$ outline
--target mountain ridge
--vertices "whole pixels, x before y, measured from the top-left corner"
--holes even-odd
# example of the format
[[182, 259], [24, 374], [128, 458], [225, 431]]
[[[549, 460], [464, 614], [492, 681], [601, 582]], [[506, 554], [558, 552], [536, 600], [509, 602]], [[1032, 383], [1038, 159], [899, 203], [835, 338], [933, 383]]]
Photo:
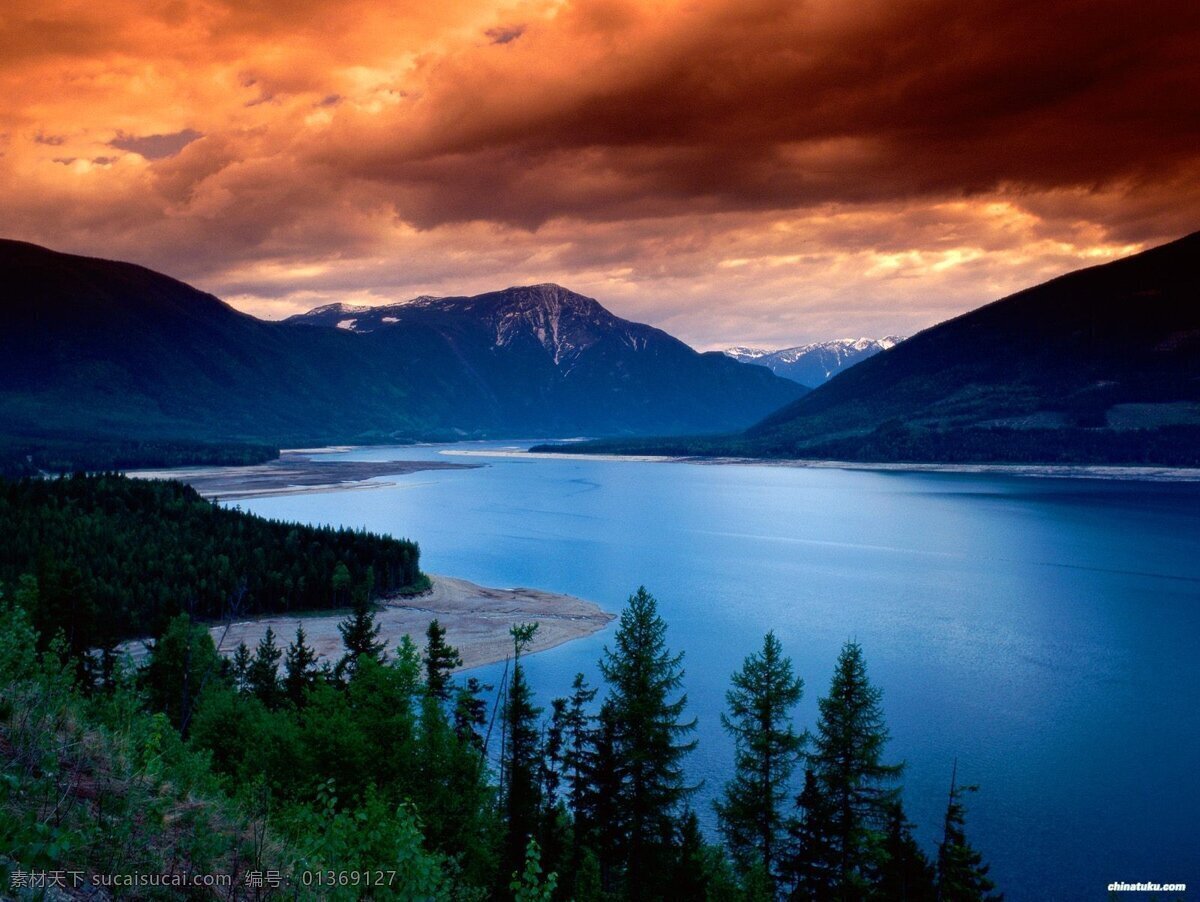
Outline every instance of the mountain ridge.
[[[319, 315], [331, 328], [260, 320], [180, 281], [137, 265], [65, 254], [22, 242], [0, 241], [0, 418], [11, 435], [103, 435], [128, 438], [263, 440], [273, 443], [394, 440], [400, 438], [588, 434], [645, 434], [665, 423], [690, 433], [755, 420], [803, 393], [802, 389], [759, 369], [693, 350], [660, 329], [619, 319], [596, 301], [555, 286], [533, 286], [382, 311], [350, 305], [324, 305]], [[355, 330], [350, 319], [394, 317], [399, 328]]]

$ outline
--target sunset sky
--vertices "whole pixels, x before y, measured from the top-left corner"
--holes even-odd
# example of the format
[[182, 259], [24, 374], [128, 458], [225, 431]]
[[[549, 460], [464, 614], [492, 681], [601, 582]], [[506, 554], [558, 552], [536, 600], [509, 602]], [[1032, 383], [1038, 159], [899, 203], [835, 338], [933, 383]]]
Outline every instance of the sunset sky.
[[1200, 228], [1200, 2], [1025, 0], [658, 0], [440, 0], [14, 0], [0, 10], [0, 234], [74, 252], [132, 260], [191, 282], [258, 316], [279, 317], [329, 301], [383, 304], [422, 294], [472, 293], [521, 283], [555, 281], [597, 298], [622, 316], [653, 323], [704, 349], [736, 343], [781, 346], [827, 338], [913, 331], [1052, 275], [1135, 251]]

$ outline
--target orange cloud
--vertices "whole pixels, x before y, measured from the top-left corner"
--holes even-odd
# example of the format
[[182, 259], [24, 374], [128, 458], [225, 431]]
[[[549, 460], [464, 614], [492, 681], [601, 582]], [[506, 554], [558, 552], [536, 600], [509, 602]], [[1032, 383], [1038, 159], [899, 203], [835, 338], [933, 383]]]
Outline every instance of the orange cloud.
[[115, 0], [101, 5], [50, 0], [0, 15], [0, 202], [7, 235], [75, 251], [133, 259], [191, 280], [259, 313], [280, 314], [326, 300], [389, 301], [427, 291], [457, 292], [556, 279], [705, 346], [739, 340], [778, 344], [848, 333], [908, 332], [1037, 279], [1196, 229], [1200, 214], [1200, 6], [1175, 0], [1137, 7], [1115, 0], [833, 2], [829, 0], [520, 0], [441, 3], [308, 0]]

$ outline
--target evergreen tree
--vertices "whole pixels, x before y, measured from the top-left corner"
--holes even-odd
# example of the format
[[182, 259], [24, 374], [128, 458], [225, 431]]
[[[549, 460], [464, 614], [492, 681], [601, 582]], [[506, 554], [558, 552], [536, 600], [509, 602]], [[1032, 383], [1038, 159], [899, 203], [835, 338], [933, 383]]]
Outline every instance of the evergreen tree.
[[544, 805], [549, 809], [555, 808], [559, 799], [559, 792], [563, 771], [564, 749], [568, 701], [564, 698], [554, 698], [551, 703], [551, 719], [544, 732], [541, 744], [541, 754], [539, 760], [539, 779]]
[[790, 826], [792, 853], [784, 865], [786, 874], [792, 886], [791, 899], [800, 902], [833, 899], [838, 880], [835, 848], [831, 829], [832, 819], [829, 805], [818, 788], [816, 776], [811, 768], [806, 768], [802, 790], [797, 799], [797, 815]]
[[989, 866], [983, 863], [982, 855], [971, 846], [965, 835], [965, 806], [961, 800], [964, 793], [978, 791], [975, 785], [957, 786], [955, 764], [944, 823], [944, 836], [939, 848], [937, 870], [937, 886], [938, 898], [947, 902], [1001, 902], [1003, 896], [992, 892], [996, 885], [988, 876]]
[[902, 805], [898, 802], [889, 807], [885, 836], [882, 847], [883, 861], [880, 866], [876, 891], [881, 898], [903, 902], [933, 902], [936, 898], [936, 889], [934, 868], [911, 834], [913, 826], [907, 819]]
[[735, 749], [735, 772], [715, 806], [726, 843], [741, 873], [746, 873], [759, 864], [769, 879], [774, 879], [787, 825], [783, 808], [789, 797], [788, 789], [806, 739], [791, 724], [791, 711], [802, 697], [803, 681], [794, 676], [791, 660], [783, 654], [781, 644], [772, 631], [764, 637], [762, 649], [746, 658], [741, 670], [732, 676], [733, 688], [726, 693], [728, 712], [721, 715], [722, 726], [733, 738]]
[[572, 685], [572, 692], [564, 717], [563, 775], [566, 780], [569, 807], [578, 823], [584, 818], [583, 809], [594, 752], [595, 731], [593, 725], [595, 718], [588, 714], [588, 706], [593, 702], [598, 690], [589, 686], [583, 673], [576, 673]]
[[240, 642], [235, 651], [230, 666], [230, 672], [236, 689], [240, 691], [248, 691], [248, 684], [249, 672], [252, 661], [252, 656], [245, 642]]
[[541, 798], [538, 775], [540, 753], [537, 720], [542, 710], [534, 706], [532, 690], [527, 681], [521, 655], [536, 633], [537, 623], [514, 625], [510, 631], [514, 645], [513, 667], [504, 708], [504, 741], [501, 758], [502, 772], [501, 776], [507, 831], [502, 864], [505, 873], [515, 870], [524, 859], [526, 847], [538, 830], [541, 811]]
[[815, 790], [828, 814], [829, 837], [832, 842], [832, 860], [815, 864], [832, 866], [836, 876], [836, 891], [843, 900], [865, 897], [881, 860], [880, 842], [890, 806], [898, 800], [899, 790], [892, 786], [904, 766], [883, 764], [882, 755], [888, 737], [881, 706], [881, 691], [869, 682], [860, 645], [848, 641], [840, 653], [828, 696], [819, 700], [820, 715], [809, 761], [815, 780]]
[[622, 614], [612, 650], [606, 647], [599, 667], [609, 687], [608, 707], [614, 725], [620, 782], [615, 801], [622, 842], [618, 855], [624, 872], [626, 890], [633, 898], [651, 898], [663, 895], [671, 869], [680, 806], [694, 788], [686, 785], [682, 759], [695, 747], [695, 740], [683, 739], [695, 729], [695, 720], [681, 720], [688, 698], [679, 691], [683, 682], [682, 653], [674, 654], [665, 645], [666, 624], [658, 614], [656, 601], [642, 586], [631, 596]]
[[427, 689], [431, 696], [445, 702], [450, 696], [451, 672], [462, 665], [462, 659], [457, 649], [445, 642], [446, 631], [436, 618], [430, 622], [426, 633], [427, 641], [425, 655], [426, 679]]
[[618, 742], [619, 727], [612, 704], [607, 698], [601, 706], [593, 728], [586, 731], [583, 752], [573, 752], [575, 765], [578, 769], [572, 794], [575, 832], [575, 858], [581, 868], [590, 853], [597, 859], [601, 890], [606, 893], [617, 891], [622, 866], [621, 854], [625, 846], [625, 834], [620, 797], [623, 791], [623, 770], [619, 759]]
[[278, 675], [278, 664], [284, 653], [276, 646], [274, 630], [269, 626], [259, 642], [247, 672], [247, 680], [250, 691], [269, 708], [277, 707], [281, 697]]
[[338, 679], [352, 679], [358, 667], [360, 658], [368, 657], [382, 664], [387, 660], [384, 653], [385, 643], [379, 639], [381, 627], [376, 623], [366, 586], [355, 588], [352, 613], [338, 625], [346, 652], [336, 668]]
[[481, 696], [492, 689], [491, 685], [483, 684], [475, 677], [469, 677], [465, 685], [458, 687], [454, 710], [454, 730], [460, 741], [471, 746], [479, 751], [483, 751], [483, 737], [480, 731], [487, 722], [487, 702]]
[[287, 647], [284, 660], [285, 675], [283, 681], [284, 692], [294, 705], [301, 707], [304, 702], [305, 693], [312, 689], [318, 679], [319, 673], [317, 666], [318, 655], [313, 648], [307, 645], [305, 632], [302, 625], [298, 625], [294, 641]]

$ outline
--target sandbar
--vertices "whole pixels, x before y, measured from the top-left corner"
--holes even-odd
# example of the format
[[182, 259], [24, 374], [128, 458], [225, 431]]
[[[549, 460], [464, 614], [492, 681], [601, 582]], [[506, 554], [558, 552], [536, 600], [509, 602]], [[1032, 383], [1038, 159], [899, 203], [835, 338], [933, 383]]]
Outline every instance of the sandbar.
[[[420, 648], [424, 646], [424, 635], [430, 621], [436, 618], [446, 630], [448, 642], [458, 648], [465, 669], [502, 661], [513, 652], [508, 628], [519, 623], [538, 622], [538, 629], [527, 653], [542, 651], [602, 630], [616, 618], [593, 603], [576, 597], [529, 588], [498, 589], [481, 586], [463, 579], [431, 575], [432, 589], [419, 596], [382, 599], [375, 614], [388, 650], [393, 651], [404, 635], [410, 635]], [[210, 626], [210, 632], [221, 653], [230, 656], [243, 641], [252, 652], [270, 626], [281, 649], [293, 639], [298, 625], [303, 625], [307, 642], [326, 660], [336, 662], [344, 652], [338, 626], [348, 611], [277, 614]], [[144, 640], [132, 640], [119, 647], [137, 661], [147, 654]]]

